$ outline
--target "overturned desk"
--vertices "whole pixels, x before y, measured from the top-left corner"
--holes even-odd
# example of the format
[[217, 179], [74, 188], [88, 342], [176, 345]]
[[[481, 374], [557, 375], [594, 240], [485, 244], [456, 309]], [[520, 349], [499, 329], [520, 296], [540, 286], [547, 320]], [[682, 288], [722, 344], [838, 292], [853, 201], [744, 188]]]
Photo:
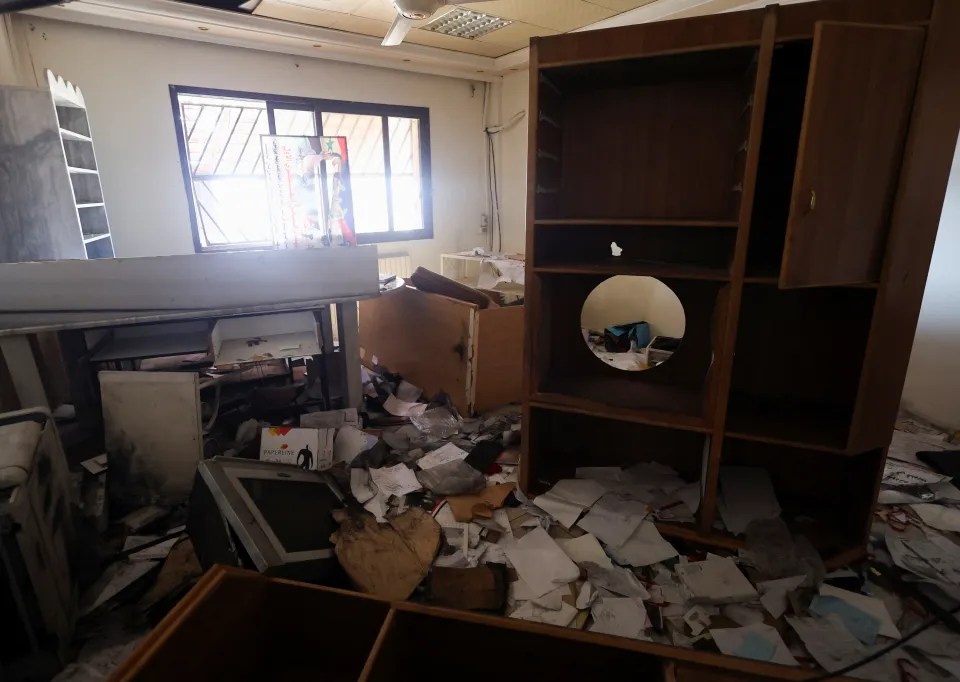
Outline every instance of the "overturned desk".
[[[0, 264], [0, 348], [19, 401], [25, 407], [50, 405], [28, 337], [41, 332], [81, 331], [81, 344], [89, 338], [112, 341], [98, 346], [90, 358], [96, 362], [142, 357], [156, 357], [207, 349], [212, 322], [229, 318], [308, 312], [316, 317], [321, 361], [328, 366], [336, 365], [343, 380], [343, 406], [359, 406], [362, 401], [356, 301], [380, 295], [375, 246], [295, 251], [267, 251], [119, 259]], [[333, 342], [333, 315], [336, 319], [339, 344]], [[135, 327], [136, 333], [110, 333]]]

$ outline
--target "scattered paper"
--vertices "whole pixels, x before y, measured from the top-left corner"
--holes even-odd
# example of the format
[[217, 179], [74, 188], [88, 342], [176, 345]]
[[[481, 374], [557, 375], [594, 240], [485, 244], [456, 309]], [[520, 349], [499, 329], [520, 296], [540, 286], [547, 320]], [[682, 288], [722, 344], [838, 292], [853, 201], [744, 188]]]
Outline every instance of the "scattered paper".
[[683, 619], [690, 629], [692, 635], [696, 636], [705, 630], [709, 628], [710, 622], [710, 616], [701, 606], [694, 606], [684, 614]]
[[722, 607], [721, 614], [725, 617], [742, 626], [748, 626], [758, 624], [764, 622], [764, 615], [762, 610], [741, 604], [729, 604]]
[[806, 581], [806, 576], [796, 576], [780, 579], [758, 582], [757, 587], [761, 594], [760, 601], [763, 606], [774, 619], [779, 619], [786, 611], [788, 605], [787, 594], [799, 588]]
[[960, 659], [940, 656], [929, 656], [929, 658], [933, 663], [946, 671], [955, 678], [960, 679]]
[[878, 626], [878, 634], [892, 638], [900, 638], [901, 634], [894, 622], [884, 602], [878, 598], [849, 591], [826, 584], [822, 584], [819, 591], [820, 596], [834, 597], [842, 600], [861, 611], [868, 614], [877, 620]]
[[[960, 489], [948, 482], [930, 484], [925, 488], [899, 488], [883, 489], [879, 492], [878, 503], [883, 505], [900, 504], [911, 504], [933, 500], [942, 501], [960, 502]], [[924, 500], [920, 498], [920, 491], [932, 494], [932, 498], [928, 498]]]
[[469, 453], [463, 450], [452, 443], [447, 444], [425, 455], [417, 460], [417, 464], [422, 470], [430, 469], [448, 462], [466, 459]]
[[343, 426], [338, 429], [334, 441], [334, 461], [343, 462], [349, 464], [358, 455], [373, 446], [377, 441], [376, 437], [370, 435], [352, 426]]
[[[795, 630], [808, 651], [822, 668], [832, 673], [860, 660], [870, 652], [845, 628], [838, 616], [832, 615], [826, 618], [786, 617], [787, 622]], [[851, 675], [870, 679], [886, 679], [882, 665], [877, 660], [852, 672]]]
[[938, 530], [954, 532], [960, 532], [960, 509], [945, 506], [936, 504], [911, 504], [910, 508], [920, 517], [924, 524]]
[[[161, 560], [167, 557], [175, 544], [182, 538], [178, 535], [167, 540], [129, 555], [127, 558], [131, 561], [154, 560]], [[123, 546], [123, 550], [126, 551], [159, 539], [160, 536], [140, 536], [132, 535], [126, 537]], [[181, 526], [173, 529], [164, 535], [167, 535], [185, 530], [185, 526]]]
[[589, 479], [603, 482], [614, 483], [622, 481], [622, 471], [620, 467], [578, 467], [575, 472], [576, 479]]
[[650, 625], [642, 599], [632, 598], [613, 598], [605, 597], [594, 603], [591, 610], [593, 621], [590, 631], [635, 639], [645, 639], [644, 630]]
[[585, 507], [590, 507], [605, 494], [606, 488], [596, 481], [589, 479], [565, 479], [558, 482], [546, 493]]
[[147, 561], [118, 562], [113, 564], [104, 572], [104, 576], [109, 576], [88, 607], [82, 611], [82, 615], [92, 612], [100, 606], [114, 597], [152, 570], [160, 562], [147, 560]]
[[552, 610], [544, 609], [535, 605], [532, 601], [526, 601], [512, 613], [508, 617], [517, 619], [541, 623], [563, 627], [567, 627], [572, 623], [578, 612], [576, 608], [564, 602], [558, 610]]
[[742, 573], [731, 557], [676, 565], [676, 572], [692, 595], [693, 601], [697, 602], [718, 604], [748, 601], [757, 597], [757, 591]]
[[392, 467], [387, 467], [376, 469], [371, 469], [370, 473], [374, 483], [385, 496], [401, 496], [421, 489], [421, 485], [413, 471], [401, 463]]
[[546, 532], [539, 526], [529, 532], [505, 550], [506, 556], [522, 580], [530, 587], [535, 598], [541, 596], [561, 585], [572, 582], [580, 576], [580, 570]]
[[364, 504], [364, 509], [373, 515], [378, 524], [387, 523], [386, 515], [387, 507], [387, 497], [379, 492]]
[[935, 472], [929, 469], [894, 459], [886, 459], [882, 481], [882, 486], [889, 487], [910, 487], [925, 486], [949, 481], [950, 477]]
[[872, 645], [876, 642], [879, 626], [878, 619], [845, 601], [837, 597], [820, 595], [814, 598], [809, 607], [810, 613], [823, 617], [833, 615], [841, 620], [845, 628], [861, 642], [867, 645]]
[[[343, 409], [308, 413], [300, 415], [300, 426], [306, 428], [340, 428], [346, 426], [350, 426], [356, 428], [360, 426], [358, 413], [356, 408], [347, 408]], [[373, 396], [376, 397], [375, 391]]]
[[901, 535], [888, 527], [885, 533], [885, 541], [894, 563], [901, 568], [933, 582], [951, 585], [960, 585], [960, 547], [946, 537], [932, 531], [928, 535], [917, 529], [910, 529]]
[[592, 585], [589, 581], [585, 581], [582, 585], [576, 599], [575, 606], [578, 610], [583, 610], [589, 608], [599, 595]]
[[392, 395], [389, 395], [383, 404], [383, 409], [391, 415], [405, 417], [422, 415], [426, 410], [428, 406], [426, 403], [420, 403], [403, 401]]
[[645, 504], [616, 493], [606, 493], [593, 506], [587, 515], [576, 524], [581, 528], [594, 535], [607, 545], [618, 546], [624, 544], [638, 527], [647, 514], [647, 508]]
[[597, 564], [586, 562], [582, 565], [587, 572], [589, 580], [595, 587], [620, 596], [644, 599], [649, 599], [650, 595], [646, 588], [637, 578], [633, 572], [628, 569], [616, 567], [610, 568], [605, 568]]
[[755, 624], [739, 628], [711, 629], [710, 633], [721, 652], [728, 655], [791, 666], [799, 665], [790, 652], [780, 635], [774, 627], [763, 624]]
[[369, 470], [358, 468], [352, 468], [350, 471], [350, 480], [351, 492], [360, 504], [365, 504], [377, 494], [377, 490], [373, 487]]
[[605, 568], [614, 568], [613, 564], [595, 537], [588, 533], [577, 538], [569, 539], [559, 539], [555, 541], [573, 562], [580, 564], [586, 562], [593, 563]]
[[89, 473], [95, 476], [107, 470], [108, 468], [108, 459], [106, 454], [102, 454], [80, 462], [81, 466]]
[[548, 514], [558, 523], [567, 529], [571, 528], [585, 511], [585, 507], [561, 498], [551, 495], [549, 492], [538, 496], [533, 500], [534, 505]]
[[756, 467], [722, 466], [719, 473], [720, 493], [718, 500], [718, 510], [727, 530], [735, 534], [743, 534], [751, 521], [758, 519], [771, 519], [780, 517], [781, 511], [767, 470]]
[[637, 567], [642, 567], [665, 561], [679, 555], [676, 549], [661, 536], [654, 523], [646, 520], [642, 522], [624, 544], [617, 547], [608, 546], [609, 553], [617, 563]]
[[681, 487], [672, 493], [681, 500], [690, 510], [694, 514], [698, 511], [701, 499], [700, 482], [694, 482]]
[[501, 508], [510, 494], [516, 487], [516, 483], [506, 483], [489, 486], [479, 493], [447, 497], [447, 501], [457, 521], [467, 522], [477, 518], [489, 519], [494, 518], [494, 511]]
[[655, 462], [641, 462], [623, 471], [623, 479], [636, 485], [671, 493], [683, 487], [687, 484], [672, 467]]
[[569, 585], [564, 585], [532, 600], [533, 604], [541, 608], [555, 611], [561, 609], [563, 602], [563, 597], [571, 595]]
[[422, 389], [405, 380], [401, 380], [400, 384], [397, 387], [396, 394], [396, 398], [401, 401], [409, 403], [416, 403], [423, 393]]

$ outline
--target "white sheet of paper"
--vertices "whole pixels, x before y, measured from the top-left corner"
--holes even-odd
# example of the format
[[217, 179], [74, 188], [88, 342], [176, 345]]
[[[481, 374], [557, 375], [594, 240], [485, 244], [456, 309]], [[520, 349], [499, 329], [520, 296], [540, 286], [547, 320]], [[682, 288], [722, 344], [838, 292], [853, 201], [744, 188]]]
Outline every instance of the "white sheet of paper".
[[719, 476], [721, 494], [717, 505], [726, 529], [737, 535], [744, 533], [750, 521], [757, 519], [770, 519], [780, 517], [781, 511], [768, 472], [760, 467], [721, 466]]
[[547, 493], [584, 507], [590, 507], [606, 493], [606, 487], [593, 479], [565, 479], [557, 482]]
[[909, 504], [910, 508], [917, 514], [926, 525], [939, 530], [954, 532], [960, 531], [960, 509], [957, 509], [937, 504]]
[[564, 602], [558, 610], [544, 609], [535, 605], [532, 601], [527, 601], [522, 604], [508, 617], [512, 618], [541, 623], [563, 627], [567, 627], [575, 618], [577, 614], [577, 609]]
[[644, 630], [649, 626], [647, 614], [642, 600], [635, 598], [613, 598], [605, 597], [594, 603], [591, 609], [593, 621], [590, 631], [635, 639], [644, 639]]
[[350, 480], [351, 492], [360, 504], [364, 504], [374, 497], [378, 493], [373, 485], [369, 471], [361, 468], [352, 468], [350, 471]]
[[622, 480], [622, 469], [619, 467], [578, 467], [575, 472], [576, 479], [589, 479], [602, 482], [618, 482]]
[[694, 482], [681, 487], [672, 493], [681, 500], [692, 511], [695, 515], [699, 508], [701, 497], [700, 490], [701, 486], [699, 482]]
[[374, 483], [385, 496], [401, 496], [421, 489], [421, 485], [413, 471], [401, 463], [394, 466], [375, 469], [371, 469], [370, 473]]
[[556, 611], [562, 607], [563, 601], [563, 597], [571, 595], [569, 585], [563, 585], [543, 595], [532, 600], [533, 604], [543, 609]]
[[428, 453], [416, 461], [417, 465], [422, 469], [430, 469], [448, 462], [465, 459], [470, 454], [463, 450], [452, 443], [447, 444], [435, 450]]
[[82, 611], [82, 615], [89, 613], [118, 594], [138, 580], [158, 564], [160, 562], [147, 560], [148, 561], [118, 562], [110, 566], [108, 570], [112, 571], [112, 575], [88, 607]]
[[577, 525], [584, 530], [593, 534], [607, 545], [620, 546], [631, 536], [647, 514], [647, 508], [644, 503], [629, 499], [616, 493], [607, 493], [596, 502], [586, 516], [579, 521]]
[[537, 595], [535, 595], [533, 590], [526, 582], [520, 579], [510, 584], [509, 589], [509, 596], [510, 600], [518, 602], [527, 601], [535, 599]]
[[373, 515], [378, 523], [385, 523], [386, 519], [385, 515], [387, 510], [387, 499], [385, 495], [379, 492], [364, 504], [364, 509]]
[[694, 606], [683, 615], [683, 620], [690, 629], [691, 635], [696, 636], [709, 628], [711, 619], [709, 614], [700, 606]]
[[[799, 665], [795, 658], [791, 655], [785, 643], [775, 628], [761, 623], [738, 628], [711, 629], [710, 633], [721, 652], [725, 654], [791, 666]], [[770, 657], [765, 656], [769, 651]]]
[[834, 597], [842, 600], [854, 607], [876, 618], [879, 622], [878, 634], [892, 638], [900, 638], [901, 634], [884, 603], [881, 599], [845, 590], [826, 584], [822, 584], [819, 591], [820, 595]]
[[591, 562], [606, 568], [613, 568], [613, 564], [596, 538], [591, 534], [587, 533], [577, 538], [569, 539], [556, 539], [557, 543], [566, 554], [576, 563]]
[[396, 416], [418, 416], [423, 414], [427, 410], [428, 404], [403, 401], [392, 395], [391, 395], [384, 401], [383, 408], [390, 414]]
[[758, 624], [764, 622], [764, 615], [763, 610], [740, 604], [728, 604], [721, 607], [721, 614], [741, 626], [748, 626]]
[[925, 467], [893, 459], [886, 459], [881, 485], [885, 487], [909, 487], [929, 485], [949, 481], [950, 477], [935, 472]]
[[534, 529], [505, 549], [505, 553], [521, 579], [530, 587], [534, 597], [539, 597], [555, 589], [559, 586], [576, 580], [580, 574], [579, 569], [541, 526]]
[[624, 480], [636, 484], [671, 492], [687, 484], [672, 467], [655, 462], [640, 462], [623, 471]]
[[[880, 490], [878, 497], [878, 504], [909, 504], [923, 502], [915, 493], [918, 489], [903, 488], [890, 488]], [[948, 482], [930, 484], [927, 489], [933, 493], [933, 500], [940, 501], [960, 502], [960, 489]]]
[[757, 587], [761, 595], [760, 601], [764, 608], [776, 619], [780, 618], [788, 607], [787, 594], [796, 589], [806, 580], [806, 576], [795, 576], [780, 579], [758, 582]]
[[757, 591], [739, 569], [731, 557], [676, 565], [676, 572], [696, 602], [719, 604], [748, 601], [757, 597]]
[[608, 546], [609, 553], [617, 563], [637, 567], [647, 566], [679, 556], [677, 550], [666, 540], [661, 536], [654, 523], [644, 519], [626, 542], [618, 547]]
[[597, 598], [598, 594], [589, 581], [585, 581], [582, 585], [576, 599], [575, 606], [578, 610], [588, 609]]
[[345, 408], [343, 409], [308, 413], [300, 415], [300, 426], [307, 428], [339, 428], [345, 426], [351, 426], [355, 428], [359, 428], [359, 417], [356, 408]]
[[615, 566], [611, 568], [605, 568], [599, 565], [591, 563], [585, 563], [583, 567], [587, 571], [588, 579], [595, 587], [623, 597], [637, 598], [646, 600], [650, 598], [650, 594], [645, 587], [631, 570]]
[[943, 669], [956, 678], [960, 679], [960, 659], [938, 656], [929, 656], [930, 660], [935, 664]]
[[533, 504], [551, 516], [554, 520], [565, 528], [570, 529], [577, 521], [584, 512], [585, 507], [554, 495], [550, 492], [534, 497]]
[[[786, 621], [797, 633], [805, 647], [821, 667], [830, 672], [836, 671], [864, 657], [867, 652], [863, 646], [843, 625], [841, 620], [834, 614], [824, 618], [786, 617]], [[877, 665], [875, 662], [858, 669], [856, 673], [867, 673], [868, 667]]]
[[344, 426], [338, 428], [334, 441], [334, 461], [343, 462], [349, 464], [358, 455], [369, 448], [370, 436], [362, 431], [352, 426]]
[[419, 399], [423, 393], [422, 389], [405, 380], [401, 380], [400, 384], [397, 386], [396, 395], [397, 399], [404, 402], [413, 403], [419, 400]]
[[[161, 560], [167, 557], [175, 544], [182, 538], [178, 536], [134, 553], [128, 556], [128, 560], [132, 561], [153, 560]], [[157, 539], [161, 536], [135, 536], [131, 535], [126, 537], [124, 542], [123, 549], [125, 551]], [[180, 528], [185, 531], [185, 526]], [[178, 529], [174, 529], [170, 532], [174, 532]]]
[[960, 584], [960, 547], [947, 538], [933, 531], [926, 533], [914, 528], [909, 528], [907, 532], [901, 534], [888, 527], [885, 532], [886, 545], [896, 565], [928, 580], [955, 586]]

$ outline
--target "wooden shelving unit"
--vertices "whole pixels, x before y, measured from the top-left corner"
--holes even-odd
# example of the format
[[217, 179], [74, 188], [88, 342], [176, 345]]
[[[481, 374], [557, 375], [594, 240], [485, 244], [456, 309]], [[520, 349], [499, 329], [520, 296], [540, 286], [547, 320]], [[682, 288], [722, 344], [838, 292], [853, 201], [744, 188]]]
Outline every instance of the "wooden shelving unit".
[[72, 188], [73, 199], [79, 219], [84, 250], [87, 258], [114, 258], [114, 252], [93, 143], [83, 95], [78, 88], [47, 70], [47, 77], [56, 114], [60, 139]]
[[[531, 115], [528, 181], [524, 444], [520, 487], [535, 495], [579, 466], [628, 465], [645, 459], [665, 462], [704, 488], [696, 525], [663, 525], [667, 535], [733, 548], [743, 541], [715, 527], [721, 465], [763, 466], [771, 475], [787, 523], [811, 539], [830, 563], [862, 555], [887, 445], [891, 437], [960, 121], [960, 93], [941, 96], [960, 67], [960, 52], [953, 44], [960, 28], [957, 3], [896, 0], [827, 0], [818, 2], [533, 39], [531, 54]], [[622, 372], [599, 361], [583, 343], [578, 319], [587, 294], [608, 277], [620, 274], [657, 276], [678, 295], [687, 317], [683, 343], [668, 362], [643, 372]]]

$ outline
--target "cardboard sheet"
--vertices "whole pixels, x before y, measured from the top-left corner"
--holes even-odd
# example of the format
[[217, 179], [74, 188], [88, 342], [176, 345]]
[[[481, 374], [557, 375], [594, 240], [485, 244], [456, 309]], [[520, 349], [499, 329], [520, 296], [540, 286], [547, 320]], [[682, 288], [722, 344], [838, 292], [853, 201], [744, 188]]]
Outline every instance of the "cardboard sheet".
[[502, 507], [506, 499], [516, 487], [516, 483], [505, 483], [487, 487], [479, 493], [447, 497], [447, 501], [456, 520], [462, 522], [469, 522], [476, 517], [488, 519], [494, 518], [494, 511]]

